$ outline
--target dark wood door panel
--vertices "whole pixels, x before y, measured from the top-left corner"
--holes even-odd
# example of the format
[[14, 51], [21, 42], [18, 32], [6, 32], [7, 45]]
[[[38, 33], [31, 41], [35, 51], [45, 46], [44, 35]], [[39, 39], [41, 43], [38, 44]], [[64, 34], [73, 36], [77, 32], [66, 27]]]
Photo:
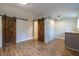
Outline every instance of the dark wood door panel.
[[44, 19], [39, 19], [38, 22], [38, 40], [44, 42]]
[[15, 44], [16, 42], [16, 21], [15, 17], [9, 17], [5, 15], [3, 17], [3, 22], [2, 20], [3, 26], [3, 46], [8, 45]]

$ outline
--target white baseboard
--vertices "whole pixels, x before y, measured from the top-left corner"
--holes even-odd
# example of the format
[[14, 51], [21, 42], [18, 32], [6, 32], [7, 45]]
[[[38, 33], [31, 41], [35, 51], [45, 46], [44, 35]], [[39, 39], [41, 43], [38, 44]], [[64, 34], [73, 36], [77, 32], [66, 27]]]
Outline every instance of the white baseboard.
[[17, 43], [24, 42], [25, 41], [32, 40], [34, 38], [27, 38], [29, 39], [19, 40], [15, 42]]
[[46, 41], [45, 39], [45, 43], [48, 43], [52, 41], [53, 40], [55, 40], [55, 38], [53, 38], [51, 39]]
[[60, 37], [56, 37], [57, 39], [61, 39], [65, 40], [65, 38]]

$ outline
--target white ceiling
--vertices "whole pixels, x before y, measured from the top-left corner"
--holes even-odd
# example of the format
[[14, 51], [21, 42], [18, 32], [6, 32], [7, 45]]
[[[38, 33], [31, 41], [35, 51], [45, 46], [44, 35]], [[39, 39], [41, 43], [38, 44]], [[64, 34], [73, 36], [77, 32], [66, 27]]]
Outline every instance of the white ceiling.
[[[22, 5], [18, 3], [17, 4], [13, 3], [15, 4], [5, 4], [3, 5], [7, 6], [5, 5], [10, 6], [13, 8], [15, 8], [25, 12], [27, 12], [38, 17], [48, 17], [46, 16], [57, 17], [55, 16], [60, 15], [64, 17], [78, 17], [79, 15], [79, 4], [77, 3], [29, 3], [26, 5]], [[11, 12], [14, 13], [14, 11]]]

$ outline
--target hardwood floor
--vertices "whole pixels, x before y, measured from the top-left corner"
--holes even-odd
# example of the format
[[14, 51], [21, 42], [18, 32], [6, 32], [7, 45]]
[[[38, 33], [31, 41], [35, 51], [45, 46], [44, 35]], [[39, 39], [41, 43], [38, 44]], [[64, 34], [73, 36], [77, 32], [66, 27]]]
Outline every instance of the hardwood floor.
[[20, 43], [15, 44], [17, 45], [12, 45], [2, 48], [0, 48], [0, 55], [3, 56], [78, 56], [79, 54], [79, 53], [71, 50], [65, 49], [64, 42], [65, 41], [60, 39], [56, 39], [52, 41], [46, 44], [46, 43], [39, 42], [32, 40]]

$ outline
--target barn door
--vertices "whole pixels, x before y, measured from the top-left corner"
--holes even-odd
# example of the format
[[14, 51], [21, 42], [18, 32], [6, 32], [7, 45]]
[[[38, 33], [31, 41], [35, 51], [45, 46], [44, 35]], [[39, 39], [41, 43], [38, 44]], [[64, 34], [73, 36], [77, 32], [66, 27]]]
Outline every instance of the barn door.
[[5, 15], [4, 14], [2, 23], [3, 27], [3, 46], [6, 46], [11, 45], [16, 43], [16, 21], [15, 17], [9, 17]]
[[39, 19], [38, 22], [38, 40], [44, 42], [44, 19]]

